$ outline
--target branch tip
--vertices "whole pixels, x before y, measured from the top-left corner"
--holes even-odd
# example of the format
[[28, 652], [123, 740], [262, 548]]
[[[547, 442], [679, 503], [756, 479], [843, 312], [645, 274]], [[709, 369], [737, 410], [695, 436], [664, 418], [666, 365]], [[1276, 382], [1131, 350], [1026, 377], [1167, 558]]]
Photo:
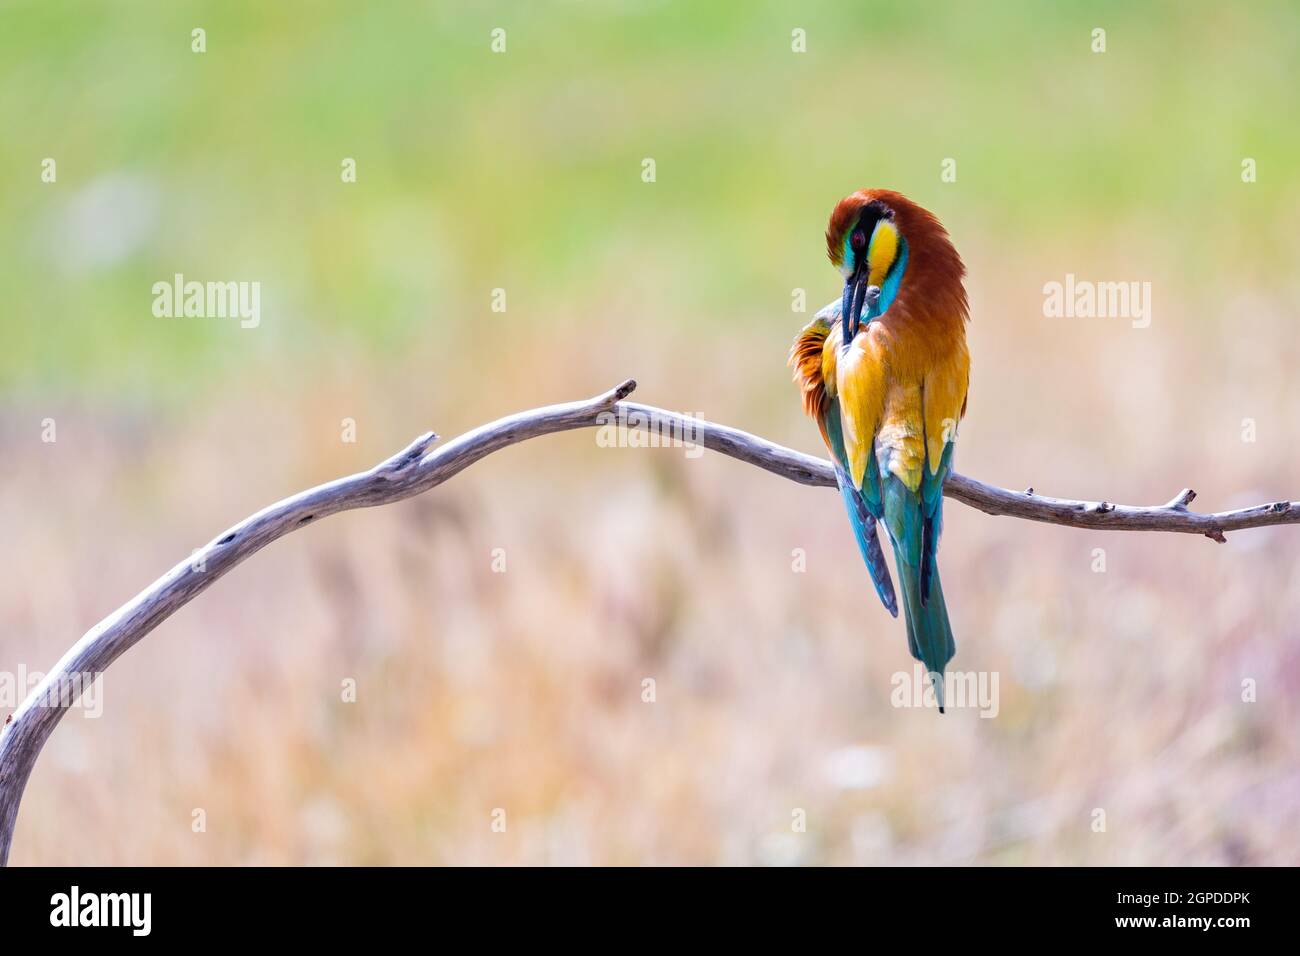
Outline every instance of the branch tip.
[[381, 473], [387, 474], [404, 469], [419, 461], [432, 445], [438, 441], [439, 436], [434, 431], [427, 431], [416, 438], [404, 449], [382, 463], [377, 470]]

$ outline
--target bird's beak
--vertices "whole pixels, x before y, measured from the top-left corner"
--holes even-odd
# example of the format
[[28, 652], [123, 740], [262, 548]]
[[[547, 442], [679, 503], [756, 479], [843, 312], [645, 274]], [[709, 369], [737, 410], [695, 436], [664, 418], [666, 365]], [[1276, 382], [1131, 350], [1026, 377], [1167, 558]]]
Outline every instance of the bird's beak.
[[864, 308], [873, 307], [878, 299], [881, 291], [878, 286], [870, 285], [868, 281], [869, 273], [864, 255], [859, 261], [852, 276], [847, 280], [843, 292], [841, 317], [842, 325], [842, 341], [845, 348], [850, 344], [860, 328], [861, 318]]

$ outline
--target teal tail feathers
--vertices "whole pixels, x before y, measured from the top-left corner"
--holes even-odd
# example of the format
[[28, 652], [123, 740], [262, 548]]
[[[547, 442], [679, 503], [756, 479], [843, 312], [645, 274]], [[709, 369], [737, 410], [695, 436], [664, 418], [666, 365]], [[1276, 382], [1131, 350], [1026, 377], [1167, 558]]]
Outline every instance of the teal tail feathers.
[[913, 657], [923, 663], [932, 682], [940, 712], [944, 712], [943, 676], [948, 662], [955, 654], [955, 645], [937, 568], [933, 568], [929, 581], [930, 589], [928, 600], [921, 604], [921, 575], [918, 568], [906, 566], [902, 559], [896, 555], [896, 565], [903, 595], [903, 606], [907, 629], [909, 650]]
[[922, 662], [931, 680], [940, 712], [944, 711], [943, 677], [947, 663], [955, 655], [955, 645], [935, 558], [941, 526], [941, 496], [935, 495], [932, 509], [928, 509], [923, 497], [907, 488], [897, 477], [891, 475], [884, 481], [883, 494], [884, 521], [893, 547], [907, 629], [909, 650], [914, 658]]

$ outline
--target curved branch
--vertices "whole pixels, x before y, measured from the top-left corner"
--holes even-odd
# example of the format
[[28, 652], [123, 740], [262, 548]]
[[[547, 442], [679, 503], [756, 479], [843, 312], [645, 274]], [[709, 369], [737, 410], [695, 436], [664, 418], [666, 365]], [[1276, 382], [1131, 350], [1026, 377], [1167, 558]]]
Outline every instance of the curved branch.
[[[66, 710], [74, 704], [85, 682], [98, 677], [114, 660], [239, 563], [282, 536], [336, 512], [397, 502], [435, 487], [492, 452], [536, 436], [585, 427], [610, 425], [647, 431], [675, 442], [704, 446], [804, 485], [835, 487], [835, 475], [829, 462], [770, 442], [740, 430], [624, 400], [637, 386], [631, 379], [607, 393], [585, 401], [549, 406], [516, 414], [479, 427], [432, 451], [437, 436], [430, 432], [418, 437], [403, 451], [367, 471], [320, 485], [271, 505], [234, 526], [176, 566], [86, 633], [61, 659], [0, 728], [0, 866], [7, 862], [20, 800], [38, 754]], [[1225, 532], [1268, 525], [1300, 522], [1300, 502], [1282, 502], [1215, 514], [1199, 514], [1186, 509], [1195, 493], [1188, 489], [1163, 506], [1147, 508], [1059, 499], [1009, 491], [954, 474], [945, 482], [944, 495], [987, 513], [1100, 530], [1152, 530], [1202, 534], [1222, 542]]]

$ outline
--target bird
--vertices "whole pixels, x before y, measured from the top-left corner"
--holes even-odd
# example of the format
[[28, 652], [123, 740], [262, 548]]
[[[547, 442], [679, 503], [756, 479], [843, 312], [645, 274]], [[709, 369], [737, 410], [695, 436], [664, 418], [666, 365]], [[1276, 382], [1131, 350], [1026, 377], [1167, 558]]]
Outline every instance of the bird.
[[963, 282], [966, 270], [945, 228], [933, 214], [893, 189], [860, 189], [837, 202], [825, 232], [828, 256], [845, 280], [840, 300], [819, 311], [794, 339], [789, 359], [805, 412], [816, 422], [833, 461], [836, 479], [857, 544], [882, 604], [896, 618], [900, 606], [876, 529], [882, 524], [893, 551], [910, 654], [925, 666], [940, 713], [944, 713], [943, 678], [956, 647], [936, 561], [942, 529], [943, 483], [951, 471], [958, 427], [966, 412], [971, 359], [966, 340], [969, 306]]

